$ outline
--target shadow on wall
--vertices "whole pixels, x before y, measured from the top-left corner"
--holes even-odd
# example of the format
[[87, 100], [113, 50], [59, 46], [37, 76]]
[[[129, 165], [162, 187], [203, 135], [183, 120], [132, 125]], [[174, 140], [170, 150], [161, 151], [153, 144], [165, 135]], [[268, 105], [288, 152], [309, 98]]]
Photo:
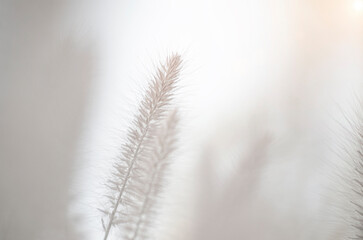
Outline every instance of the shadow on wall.
[[23, 3], [9, 1], [1, 4], [1, 40], [0, 49], [1, 53], [0, 110], [0, 239], [71, 239], [76, 238], [76, 232], [72, 228], [68, 218], [67, 202], [70, 201], [69, 188], [72, 164], [75, 158], [76, 148], [86, 100], [92, 77], [93, 56], [89, 47], [80, 46], [69, 37], [63, 40], [58, 36], [60, 12], [64, 9], [61, 3], [44, 2], [37, 4], [24, 1]]

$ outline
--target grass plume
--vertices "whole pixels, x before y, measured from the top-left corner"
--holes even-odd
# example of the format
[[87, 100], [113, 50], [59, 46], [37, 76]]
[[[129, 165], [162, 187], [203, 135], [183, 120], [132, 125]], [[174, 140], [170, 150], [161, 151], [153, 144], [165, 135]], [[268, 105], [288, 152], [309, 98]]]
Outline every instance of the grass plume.
[[356, 106], [353, 112], [348, 114], [343, 115], [348, 126], [343, 126], [343, 130], [347, 136], [343, 138], [343, 142], [341, 144], [341, 152], [338, 156], [343, 160], [344, 167], [339, 166], [338, 175], [343, 184], [342, 186], [344, 190], [342, 191], [344, 199], [340, 208], [346, 214], [340, 217], [342, 221], [347, 227], [347, 231], [344, 239], [363, 239], [363, 106], [363, 102], [358, 98]]
[[[122, 223], [128, 223], [124, 229], [125, 233], [132, 232], [132, 228], [129, 223], [134, 223], [136, 218], [137, 228], [140, 229], [141, 222], [140, 216], [145, 214], [138, 211], [140, 204], [145, 204], [145, 199], [150, 194], [149, 189], [150, 181], [155, 173], [149, 169], [155, 169], [155, 149], [159, 149], [161, 142], [157, 141], [159, 134], [159, 130], [167, 114], [180, 73], [182, 61], [180, 55], [174, 54], [166, 59], [166, 63], [161, 65], [157, 70], [152, 80], [140, 105], [132, 126], [128, 131], [126, 143], [122, 147], [122, 155], [114, 165], [112, 176], [107, 185], [109, 187], [110, 193], [107, 197], [109, 201], [109, 206], [101, 210], [106, 216], [102, 221], [105, 233], [104, 240], [108, 239], [111, 228]], [[142, 207], [145, 212], [148, 207]], [[138, 235], [138, 229], [133, 239]]]
[[[143, 239], [147, 238], [148, 228], [150, 225], [148, 220], [151, 220], [155, 212], [155, 201], [157, 198], [162, 187], [162, 180], [166, 169], [169, 164], [170, 156], [175, 149], [176, 133], [176, 128], [178, 121], [177, 112], [173, 111], [170, 115], [166, 122], [165, 126], [160, 130], [160, 132], [155, 140], [155, 147], [150, 159], [152, 163], [152, 167], [149, 171], [151, 176], [147, 185], [147, 189], [145, 193], [144, 199], [142, 202], [141, 207], [135, 210], [140, 212], [136, 215], [135, 222], [134, 229], [133, 227], [131, 238], [127, 238], [125, 239], [136, 240], [141, 234], [141, 238]], [[130, 225], [134, 224], [132, 221]]]
[[352, 133], [354, 138], [355, 150], [354, 154], [350, 155], [352, 159], [352, 168], [353, 172], [350, 176], [350, 185], [352, 190], [351, 203], [354, 210], [351, 219], [351, 225], [354, 230], [354, 236], [350, 239], [363, 239], [363, 115], [362, 113], [363, 107], [360, 103], [359, 113], [357, 113], [357, 117], [353, 123], [351, 124], [352, 128]]

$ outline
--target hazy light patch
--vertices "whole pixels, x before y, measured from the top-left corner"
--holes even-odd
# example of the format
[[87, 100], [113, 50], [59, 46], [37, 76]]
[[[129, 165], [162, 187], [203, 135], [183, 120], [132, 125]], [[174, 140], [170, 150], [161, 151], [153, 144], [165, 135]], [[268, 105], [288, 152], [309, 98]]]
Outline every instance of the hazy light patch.
[[363, 8], [363, 0], [355, 0], [353, 4], [353, 6], [354, 10], [358, 12], [362, 12]]

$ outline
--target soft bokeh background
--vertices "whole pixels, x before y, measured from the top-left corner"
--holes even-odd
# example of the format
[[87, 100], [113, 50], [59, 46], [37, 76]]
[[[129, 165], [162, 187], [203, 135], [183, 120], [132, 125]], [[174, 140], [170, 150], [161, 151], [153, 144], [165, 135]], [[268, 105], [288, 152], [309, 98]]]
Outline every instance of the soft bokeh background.
[[[182, 121], [180, 155], [173, 166], [174, 174], [168, 189], [156, 239], [185, 239], [193, 234], [199, 198], [196, 185], [203, 180], [203, 154], [213, 149], [213, 158], [217, 166], [216, 181], [221, 183], [230, 173], [236, 151], [248, 152], [252, 141], [267, 133], [274, 139], [253, 203], [245, 203], [244, 216], [237, 218], [250, 230], [244, 232], [246, 239], [271, 239], [271, 233], [277, 239], [341, 239], [348, 231], [340, 205], [344, 205], [344, 199], [335, 191], [339, 185], [333, 170], [343, 167], [334, 151], [342, 141], [341, 125], [348, 125], [344, 117], [355, 109], [357, 97], [361, 96], [363, 79], [363, 0], [249, 0], [205, 1], [201, 0], [115, 1], [12, 1], [0, 0], [0, 239], [83, 239], [100, 239], [102, 235], [100, 217], [96, 208], [102, 203], [102, 186], [112, 162], [117, 157], [119, 145], [146, 84], [156, 65], [172, 51], [182, 54], [185, 64], [177, 98], [183, 113]], [[263, 225], [266, 232], [257, 231]]]

